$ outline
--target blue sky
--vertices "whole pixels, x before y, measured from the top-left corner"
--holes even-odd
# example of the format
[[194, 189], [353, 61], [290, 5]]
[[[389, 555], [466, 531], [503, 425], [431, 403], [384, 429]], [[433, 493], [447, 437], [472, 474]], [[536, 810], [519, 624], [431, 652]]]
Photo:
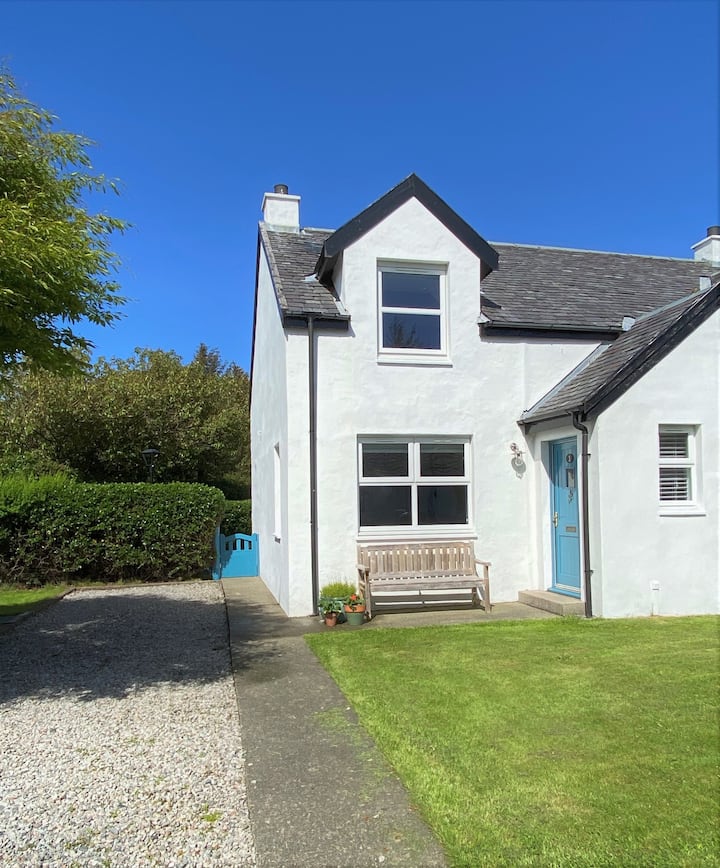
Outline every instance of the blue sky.
[[135, 228], [113, 244], [125, 262], [120, 278], [129, 302], [123, 321], [112, 329], [84, 329], [101, 355], [126, 357], [136, 346], [173, 349], [189, 359], [201, 341], [219, 349], [224, 359], [249, 369], [257, 224], [263, 192], [282, 182], [301, 197], [301, 222], [309, 226], [337, 227], [414, 171], [487, 239], [682, 257], [719, 217], [718, 0], [674, 2], [170, 2], [5, 2], [1, 5], [0, 52], [27, 96], [59, 116], [62, 128], [89, 136], [99, 144], [92, 152], [95, 168], [122, 181], [122, 197], [103, 202], [109, 212], [129, 220]]

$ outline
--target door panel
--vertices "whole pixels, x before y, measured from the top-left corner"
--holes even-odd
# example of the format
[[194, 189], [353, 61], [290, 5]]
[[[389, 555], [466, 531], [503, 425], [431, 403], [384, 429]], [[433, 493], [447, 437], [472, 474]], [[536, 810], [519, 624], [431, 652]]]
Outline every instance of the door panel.
[[551, 450], [551, 525], [553, 548], [553, 589], [580, 596], [580, 563], [577, 455], [577, 446], [575, 438], [565, 440], [554, 441], [550, 444]]

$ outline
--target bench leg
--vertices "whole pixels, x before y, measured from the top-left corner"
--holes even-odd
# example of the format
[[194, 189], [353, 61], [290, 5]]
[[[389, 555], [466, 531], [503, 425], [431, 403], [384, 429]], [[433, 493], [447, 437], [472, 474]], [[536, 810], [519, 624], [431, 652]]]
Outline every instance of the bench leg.
[[487, 582], [483, 582], [477, 586], [474, 592], [482, 601], [481, 605], [486, 612], [490, 612], [492, 609], [489, 599], [489, 585]]

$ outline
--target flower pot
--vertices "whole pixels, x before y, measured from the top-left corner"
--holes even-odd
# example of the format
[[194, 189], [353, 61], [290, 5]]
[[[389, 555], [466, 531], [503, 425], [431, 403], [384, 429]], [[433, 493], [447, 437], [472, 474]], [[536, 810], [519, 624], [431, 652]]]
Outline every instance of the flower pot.
[[365, 619], [365, 608], [364, 606], [360, 609], [354, 610], [354, 611], [346, 607], [345, 614], [348, 624], [352, 626], [359, 626], [363, 624]]
[[336, 626], [338, 619], [338, 613], [335, 612], [324, 615], [324, 622], [326, 626], [331, 627]]

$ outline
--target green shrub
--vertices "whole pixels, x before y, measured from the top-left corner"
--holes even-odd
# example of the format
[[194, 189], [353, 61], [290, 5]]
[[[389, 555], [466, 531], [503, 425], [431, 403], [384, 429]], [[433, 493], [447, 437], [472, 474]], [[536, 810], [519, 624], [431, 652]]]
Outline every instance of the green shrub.
[[357, 588], [354, 584], [342, 581], [337, 581], [324, 585], [320, 591], [321, 598], [332, 599], [344, 599], [357, 592]]
[[110, 582], [126, 579], [153, 581], [186, 578], [209, 571], [214, 559], [214, 532], [223, 510], [223, 496], [218, 490], [201, 484], [175, 483], [156, 485], [140, 483], [93, 484], [76, 482], [60, 475], [32, 480], [15, 476], [0, 480], [0, 581], [40, 584], [60, 580], [66, 581], [91, 580]]
[[221, 526], [221, 533], [226, 536], [238, 533], [249, 535], [252, 533], [251, 510], [251, 500], [225, 500], [225, 510]]

